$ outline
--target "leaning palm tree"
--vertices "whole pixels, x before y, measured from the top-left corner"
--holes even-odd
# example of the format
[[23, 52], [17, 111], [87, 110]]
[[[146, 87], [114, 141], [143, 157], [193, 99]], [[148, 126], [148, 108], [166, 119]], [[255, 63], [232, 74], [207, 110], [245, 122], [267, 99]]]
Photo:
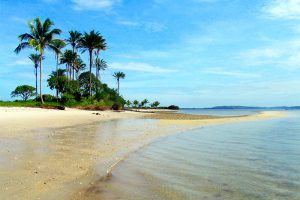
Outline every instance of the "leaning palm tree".
[[[61, 55], [60, 62], [62, 64], [66, 64], [66, 68], [67, 76], [69, 79], [72, 79], [72, 75], [73, 65], [75, 61], [78, 57], [77, 53], [73, 53], [72, 50], [67, 50]], [[74, 80], [74, 76], [73, 74], [73, 78]]]
[[30, 54], [29, 59], [33, 62], [34, 66], [35, 80], [35, 84], [36, 88], [35, 86], [36, 92], [36, 100], [38, 96], [38, 80], [37, 73], [39, 65], [41, 59], [43, 59], [40, 54]]
[[95, 61], [96, 73], [96, 77], [100, 82], [100, 72], [101, 70], [105, 70], [108, 66], [106, 62], [107, 61], [102, 60], [104, 59], [96, 58]]
[[81, 39], [80, 39], [78, 47], [82, 49], [82, 53], [86, 52], [84, 51], [89, 51], [90, 71], [89, 90], [89, 94], [91, 97], [92, 93], [92, 75], [93, 57], [93, 51], [101, 47], [105, 41], [99, 32], [95, 32], [93, 29], [90, 33], [85, 32]]
[[73, 53], [77, 52], [78, 45], [82, 35], [80, 32], [76, 31], [69, 31], [69, 35], [70, 35], [68, 39], [66, 39], [66, 42], [72, 46], [72, 49]]
[[[51, 28], [54, 24], [51, 20], [47, 18], [42, 24], [41, 20], [39, 18], [35, 18], [33, 21], [28, 24], [30, 31], [29, 33], [25, 33], [20, 35], [19, 38], [21, 42], [15, 50], [16, 53], [18, 53], [22, 50], [26, 48], [32, 48], [39, 52], [40, 55], [41, 53], [41, 58], [43, 58], [45, 51], [46, 47], [47, 48], [54, 50], [58, 50], [57, 49], [53, 44], [54, 39], [55, 40], [54, 36], [56, 35], [60, 35], [61, 31], [60, 29], [51, 29]], [[42, 60], [44, 59], [40, 59], [40, 92], [41, 102], [44, 103], [42, 95]]]
[[[58, 76], [59, 76], [58, 72], [59, 58], [62, 53], [61, 54], [62, 47], [63, 49], [66, 45], [66, 44], [63, 40], [59, 40], [55, 39], [56, 40], [53, 40], [52, 44], [57, 48], [55, 49], [54, 50], [56, 62], [56, 72], [57, 72], [56, 76], [57, 76], [56, 80], [58, 81]], [[58, 96], [59, 92], [57, 87], [56, 90], [56, 96], [58, 102]], [[58, 86], [58, 83], [57, 84]]]
[[116, 72], [113, 74], [113, 78], [114, 76], [117, 80], [118, 88], [118, 95], [119, 93], [119, 87], [120, 89], [119, 85], [120, 79], [124, 79], [125, 78], [125, 74], [124, 73], [119, 71], [120, 72]]

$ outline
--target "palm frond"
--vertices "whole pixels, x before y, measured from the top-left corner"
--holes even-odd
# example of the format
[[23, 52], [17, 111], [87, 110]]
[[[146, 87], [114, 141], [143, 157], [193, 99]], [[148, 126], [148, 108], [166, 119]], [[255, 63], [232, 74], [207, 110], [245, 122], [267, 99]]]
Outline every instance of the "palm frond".
[[34, 39], [34, 36], [30, 35], [32, 34], [25, 33], [23, 34], [22, 34], [18, 37], [20, 40], [21, 41], [27, 40]]
[[44, 33], [48, 32], [52, 25], [54, 25], [54, 23], [48, 18], [44, 21], [43, 26], [42, 28]]
[[24, 42], [20, 43], [14, 51], [14, 52], [18, 54], [20, 51], [26, 48], [30, 48], [32, 46], [27, 42]]

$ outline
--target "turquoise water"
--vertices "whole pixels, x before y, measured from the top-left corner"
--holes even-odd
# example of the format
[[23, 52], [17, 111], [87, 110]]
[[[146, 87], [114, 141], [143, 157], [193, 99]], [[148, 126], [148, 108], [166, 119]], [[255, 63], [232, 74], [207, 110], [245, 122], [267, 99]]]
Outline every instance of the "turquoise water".
[[113, 173], [112, 179], [103, 185], [103, 199], [143, 199], [147, 200], [154, 199], [160, 200], [171, 199], [180, 199], [184, 200], [193, 199], [221, 200], [300, 200], [300, 112], [289, 112], [289, 117], [280, 119], [226, 124], [206, 127], [197, 129], [158, 140], [138, 152], [131, 154], [129, 158], [118, 166]]
[[199, 109], [181, 109], [180, 108], [179, 113], [193, 114], [204, 115], [209, 115], [226, 116], [233, 116], [250, 115], [256, 113], [256, 112], [265, 111], [265, 109], [201, 109], [197, 108]]

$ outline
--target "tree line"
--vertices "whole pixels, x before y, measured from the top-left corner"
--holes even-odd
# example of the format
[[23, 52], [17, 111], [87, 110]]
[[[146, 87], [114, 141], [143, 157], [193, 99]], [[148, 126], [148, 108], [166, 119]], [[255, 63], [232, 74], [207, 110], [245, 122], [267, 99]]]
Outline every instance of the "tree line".
[[[82, 33], [77, 31], [69, 31], [69, 35], [67, 39], [58, 38], [62, 32], [60, 29], [54, 27], [54, 23], [48, 18], [43, 22], [38, 18], [28, 23], [29, 31], [18, 36], [20, 42], [14, 51], [18, 54], [25, 49], [32, 49], [36, 53], [31, 53], [28, 57], [32, 62], [34, 66], [35, 82], [35, 88], [28, 85], [18, 86], [11, 94], [12, 97], [21, 96], [24, 101], [35, 95], [37, 100], [43, 104], [44, 100], [49, 101], [55, 100], [62, 102], [74, 103], [87, 99], [86, 104], [94, 104], [95, 100], [102, 103], [101, 105], [111, 105], [116, 102], [122, 106], [141, 108], [149, 106], [156, 109], [160, 104], [157, 100], [150, 105], [147, 98], [140, 102], [137, 99], [132, 102], [128, 100], [126, 102], [120, 95], [120, 80], [125, 78], [125, 73], [119, 71], [114, 73], [113, 76], [117, 82], [117, 89], [110, 88], [101, 82], [101, 71], [108, 69], [108, 64], [100, 56], [102, 51], [106, 51], [108, 48], [105, 38], [98, 32], [94, 30]], [[55, 90], [56, 94], [55, 98], [50, 95], [43, 95], [42, 83], [43, 67], [43, 62], [45, 59], [45, 50], [53, 51], [56, 64], [55, 70], [51, 72], [47, 81], [48, 85], [51, 90]], [[87, 53], [89, 57], [89, 65], [85, 64], [81, 57], [83, 53]], [[63, 50], [68, 44], [72, 48]], [[95, 67], [95, 73], [92, 72]], [[60, 67], [64, 64], [64, 68]]]
[[[107, 50], [107, 46], [105, 38], [98, 32], [94, 30], [87, 32], [81, 33], [77, 31], [69, 31], [69, 37], [65, 39], [56, 38], [63, 32], [59, 29], [54, 27], [54, 23], [50, 19], [46, 19], [43, 23], [39, 18], [35, 18], [32, 22], [28, 23], [29, 31], [28, 33], [24, 33], [19, 36], [20, 43], [14, 51], [18, 54], [25, 49], [32, 49], [36, 52], [29, 55], [29, 59], [33, 62], [35, 71], [35, 94], [37, 99], [44, 103], [44, 97], [42, 87], [43, 61], [45, 58], [45, 51], [48, 49], [54, 53], [56, 62], [56, 70], [51, 73], [50, 77], [47, 81], [50, 89], [56, 89], [56, 99], [60, 97], [71, 95], [75, 96], [79, 94], [84, 97], [90, 97], [101, 91], [103, 92], [109, 90], [111, 96], [118, 96], [119, 100], [121, 98], [119, 94], [120, 80], [125, 78], [125, 74], [122, 72], [116, 72], [112, 75], [116, 78], [118, 84], [117, 93], [111, 89], [105, 84], [101, 83], [100, 71], [104, 70], [108, 67], [107, 62], [100, 58], [101, 51]], [[81, 58], [80, 53], [84, 53], [87, 52], [89, 56], [89, 68], [87, 72], [83, 72], [87, 67]], [[68, 45], [72, 46], [71, 49], [62, 50]], [[65, 64], [65, 69], [60, 69], [59, 66]], [[24, 89], [30, 89], [27, 87], [21, 87], [17, 90]], [[39, 75], [39, 93], [38, 90], [38, 73]], [[94, 66], [96, 77], [92, 71], [92, 70]], [[16, 96], [16, 89], [12, 95], [12, 96]], [[70, 91], [72, 90], [79, 90], [77, 91]]]

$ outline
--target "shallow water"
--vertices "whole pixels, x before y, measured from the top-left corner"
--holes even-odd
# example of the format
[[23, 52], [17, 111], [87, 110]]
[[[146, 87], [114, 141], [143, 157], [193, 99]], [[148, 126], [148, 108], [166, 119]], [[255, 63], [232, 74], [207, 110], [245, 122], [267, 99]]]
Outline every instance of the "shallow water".
[[265, 109], [205, 109], [197, 108], [195, 109], [187, 108], [185, 109], [181, 109], [177, 112], [181, 113], [192, 114], [201, 115], [205, 115], [224, 116], [238, 116], [255, 114], [256, 112], [267, 111], [269, 110]]
[[289, 117], [285, 118], [250, 122], [235, 123], [205, 127], [162, 139], [160, 139], [136, 153], [131, 154], [129, 158], [117, 166], [110, 181], [106, 181], [101, 184], [103, 199], [163, 199], [178, 199], [239, 200], [300, 200], [300, 112], [289, 112]]

